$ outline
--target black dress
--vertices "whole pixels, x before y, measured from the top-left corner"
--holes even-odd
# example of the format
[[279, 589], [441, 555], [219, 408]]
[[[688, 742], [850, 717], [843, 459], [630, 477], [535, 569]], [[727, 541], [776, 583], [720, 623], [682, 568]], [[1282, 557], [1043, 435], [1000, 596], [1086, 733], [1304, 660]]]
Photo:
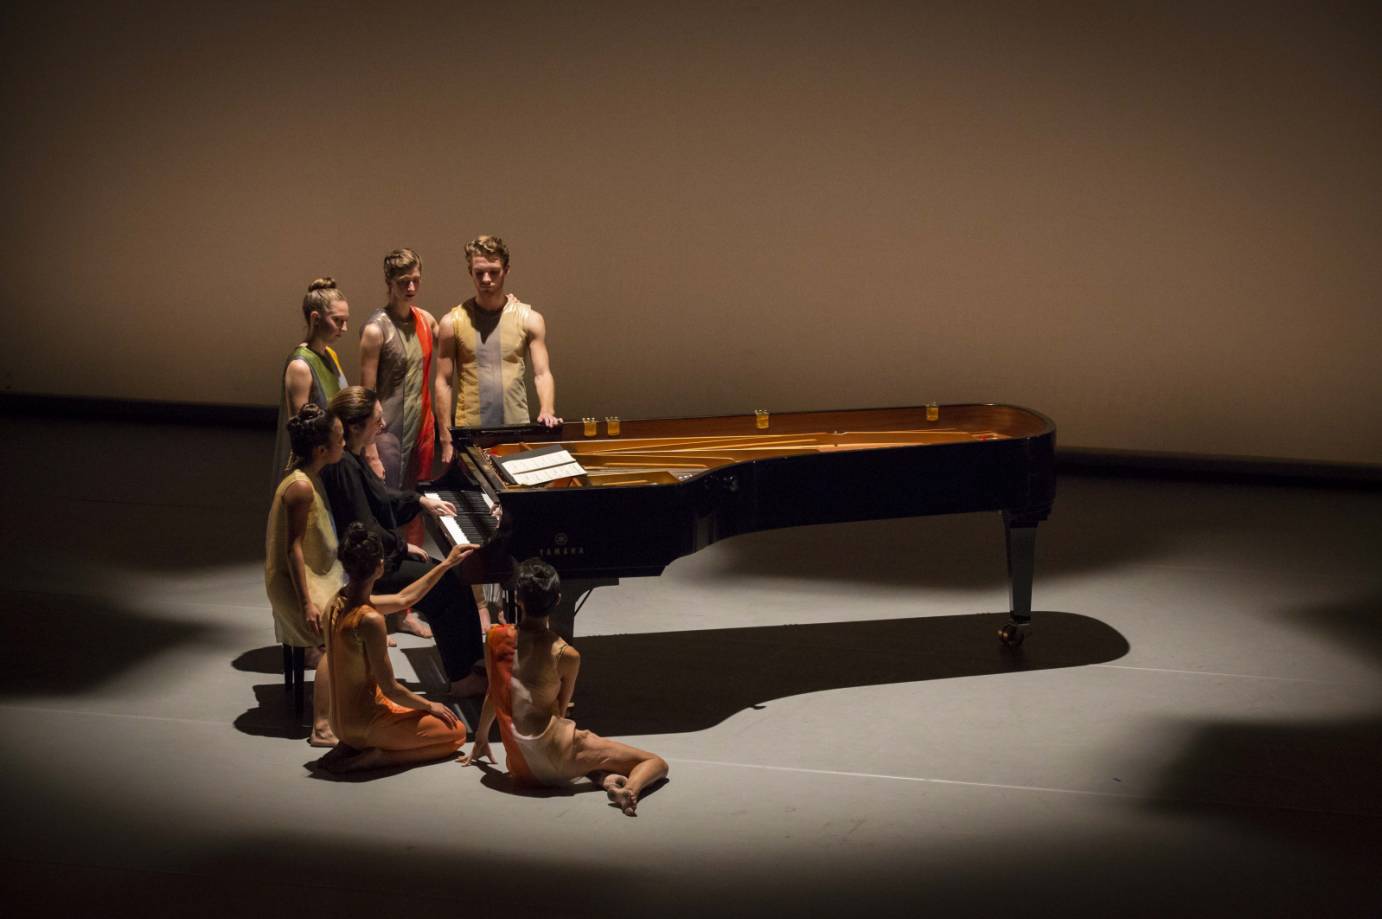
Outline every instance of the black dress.
[[[339, 539], [343, 540], [348, 526], [357, 521], [379, 537], [384, 546], [385, 574], [374, 585], [375, 594], [395, 594], [439, 564], [437, 560], [422, 561], [408, 556], [406, 540], [400, 529], [421, 511], [421, 497], [417, 492], [391, 490], [360, 457], [346, 450], [340, 462], [324, 467], [321, 476]], [[454, 682], [467, 676], [483, 655], [479, 618], [471, 590], [453, 575], [444, 576], [416, 606], [432, 626], [436, 643], [447, 677]]]

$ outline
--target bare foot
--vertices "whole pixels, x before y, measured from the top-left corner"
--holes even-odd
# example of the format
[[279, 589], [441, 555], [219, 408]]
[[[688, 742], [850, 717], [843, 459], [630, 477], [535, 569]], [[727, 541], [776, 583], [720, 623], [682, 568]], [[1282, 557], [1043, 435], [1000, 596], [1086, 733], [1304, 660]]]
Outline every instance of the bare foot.
[[397, 645], [396, 639], [391, 636], [387, 638], [387, 647], [396, 647]]
[[397, 627], [398, 631], [409, 633], [421, 638], [428, 639], [433, 638], [433, 632], [427, 625], [420, 620], [415, 612], [409, 610], [399, 619]]
[[637, 795], [628, 787], [628, 777], [618, 774], [609, 774], [602, 780], [602, 785], [611, 801], [627, 816], [636, 816]]
[[321, 730], [314, 728], [308, 739], [309, 745], [313, 747], [324, 748], [336, 747], [340, 742], [329, 729]]
[[449, 695], [462, 698], [484, 694], [487, 689], [487, 677], [482, 673], [473, 671], [462, 679], [452, 683], [449, 688]]

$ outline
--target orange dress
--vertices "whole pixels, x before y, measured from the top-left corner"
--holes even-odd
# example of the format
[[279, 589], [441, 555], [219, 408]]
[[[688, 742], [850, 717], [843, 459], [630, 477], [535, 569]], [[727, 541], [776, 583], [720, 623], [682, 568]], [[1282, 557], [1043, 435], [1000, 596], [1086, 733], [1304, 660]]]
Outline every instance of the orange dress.
[[400, 706], [384, 696], [369, 666], [363, 638], [358, 629], [364, 614], [376, 611], [367, 604], [346, 609], [344, 596], [338, 593], [325, 613], [328, 624], [328, 655], [331, 695], [330, 724], [338, 740], [356, 749], [408, 750], [450, 742], [458, 749], [466, 742], [466, 728], [462, 722], [452, 728], [433, 714]]

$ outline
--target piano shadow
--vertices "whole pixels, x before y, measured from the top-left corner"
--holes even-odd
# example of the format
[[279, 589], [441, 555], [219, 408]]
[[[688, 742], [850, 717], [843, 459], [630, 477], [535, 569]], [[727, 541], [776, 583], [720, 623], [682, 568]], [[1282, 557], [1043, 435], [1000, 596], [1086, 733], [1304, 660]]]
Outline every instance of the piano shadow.
[[738, 712], [777, 699], [834, 689], [1092, 665], [1119, 659], [1130, 649], [1123, 635], [1097, 619], [1073, 613], [1044, 611], [1036, 613], [1033, 637], [1018, 650], [1003, 647], [995, 631], [1008, 620], [1008, 613], [994, 613], [783, 626], [577, 637], [575, 643], [583, 657], [572, 715], [579, 726], [609, 736], [694, 732], [710, 728]]

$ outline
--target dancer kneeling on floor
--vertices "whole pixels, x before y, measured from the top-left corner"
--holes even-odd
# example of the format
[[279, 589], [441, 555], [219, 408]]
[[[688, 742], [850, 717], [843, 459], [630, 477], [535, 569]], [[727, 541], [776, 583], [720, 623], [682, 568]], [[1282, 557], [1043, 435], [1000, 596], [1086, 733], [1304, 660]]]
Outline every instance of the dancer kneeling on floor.
[[551, 566], [535, 557], [519, 565], [513, 582], [520, 612], [519, 625], [496, 625], [487, 634], [486, 653], [489, 685], [474, 746], [466, 764], [488, 757], [492, 759], [488, 741], [490, 726], [498, 719], [509, 772], [519, 782], [557, 787], [585, 774], [601, 784], [613, 802], [628, 816], [634, 816], [640, 792], [667, 775], [668, 764], [659, 756], [575, 727], [574, 722], [564, 716], [569, 707], [580, 666], [580, 654], [550, 629], [548, 615], [559, 599], [559, 576]]
[[[331, 413], [343, 422], [347, 448], [340, 462], [321, 475], [338, 533], [343, 533], [356, 521], [380, 539], [386, 567], [375, 589], [392, 594], [420, 578], [438, 563], [419, 547], [408, 543], [400, 527], [423, 512], [439, 516], [457, 513], [455, 507], [448, 502], [388, 487], [369, 466], [364, 455], [383, 426], [380, 402], [372, 390], [354, 385], [340, 391], [331, 403]], [[481, 625], [472, 592], [457, 577], [446, 577], [417, 605], [429, 621], [453, 696], [479, 695], [485, 690]]]
[[349, 581], [325, 612], [331, 692], [330, 726], [341, 743], [319, 761], [329, 771], [342, 772], [426, 762], [456, 754], [466, 739], [466, 728], [449, 707], [425, 699], [400, 684], [395, 677], [388, 653], [385, 615], [416, 604], [472, 550], [471, 546], [454, 546], [448, 557], [395, 595], [370, 594], [384, 570], [382, 542], [359, 523], [351, 523], [338, 550]]

